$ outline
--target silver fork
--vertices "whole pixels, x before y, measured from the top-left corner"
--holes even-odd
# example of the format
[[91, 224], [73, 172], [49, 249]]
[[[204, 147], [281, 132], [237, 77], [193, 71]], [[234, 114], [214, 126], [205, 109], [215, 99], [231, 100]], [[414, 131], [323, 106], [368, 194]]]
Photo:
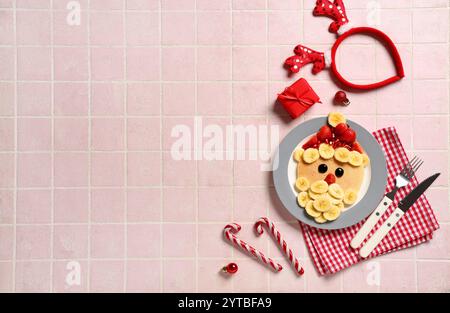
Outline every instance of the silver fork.
[[423, 163], [421, 159], [414, 155], [414, 158], [406, 164], [404, 166], [400, 173], [396, 176], [395, 181], [396, 182], [395, 186], [391, 191], [387, 193], [374, 211], [364, 224], [350, 243], [351, 247], [355, 249], [359, 247], [366, 237], [377, 223], [381, 217], [386, 211], [393, 201], [398, 190], [403, 187], [409, 184], [416, 171], [420, 168]]

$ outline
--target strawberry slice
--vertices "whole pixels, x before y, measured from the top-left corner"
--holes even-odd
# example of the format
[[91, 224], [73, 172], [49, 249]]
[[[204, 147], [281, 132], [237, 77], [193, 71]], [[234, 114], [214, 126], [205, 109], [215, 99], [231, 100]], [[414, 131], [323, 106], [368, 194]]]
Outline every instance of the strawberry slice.
[[352, 144], [352, 150], [357, 151], [362, 154], [364, 153], [364, 150], [360, 144], [356, 141]]
[[302, 147], [303, 149], [314, 148], [312, 147], [317, 147], [318, 143], [318, 139], [316, 135], [313, 135]]
[[348, 129], [348, 125], [345, 123], [340, 123], [333, 129], [336, 136], [339, 137], [343, 135], [347, 130]]
[[317, 138], [319, 141], [320, 142], [324, 142], [332, 139], [333, 138], [333, 134], [331, 128], [327, 125], [322, 126], [317, 134]]
[[356, 139], [356, 133], [353, 129], [349, 128], [348, 128], [343, 135], [338, 138], [341, 140], [341, 141], [350, 145], [354, 143]]

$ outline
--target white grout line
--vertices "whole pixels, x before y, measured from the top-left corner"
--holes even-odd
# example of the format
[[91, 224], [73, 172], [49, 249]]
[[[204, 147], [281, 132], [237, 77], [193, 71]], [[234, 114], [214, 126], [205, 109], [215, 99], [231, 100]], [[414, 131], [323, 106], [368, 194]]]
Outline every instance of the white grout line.
[[160, 93], [159, 102], [160, 110], [159, 114], [160, 122], [160, 158], [161, 162], [160, 175], [160, 182], [161, 186], [160, 191], [160, 254], [159, 252], [160, 260], [160, 275], [159, 288], [160, 292], [164, 292], [164, 276], [163, 249], [163, 245], [164, 231], [163, 227], [164, 217], [164, 199], [163, 201], [164, 193], [163, 185], [164, 177], [164, 155], [162, 150], [164, 137], [163, 134], [163, 127], [164, 123], [163, 116], [163, 99], [162, 66], [163, 59], [162, 56], [163, 52], [162, 41], [163, 43], [162, 34], [162, 0], [160, 0], [158, 6], [159, 4], [159, 38], [160, 42], [159, 53], [159, 60], [160, 64], [159, 71], [159, 77]]
[[[86, 289], [88, 292], [91, 291], [91, 255], [92, 241], [91, 243], [92, 231], [91, 223], [92, 215], [92, 203], [91, 190], [92, 177], [91, 173], [92, 161], [92, 121], [91, 117], [92, 107], [92, 81], [91, 83], [92, 75], [92, 49], [90, 45], [91, 37], [91, 22], [90, 24], [91, 16], [90, 11], [88, 11], [86, 15], [87, 30], [88, 60], [88, 151], [89, 155], [88, 160], [88, 247], [87, 256], [88, 254], [87, 266], [86, 285], [87, 283]], [[87, 0], [87, 5], [90, 9], [90, 0]]]
[[[51, 103], [50, 107], [51, 113], [51, 193], [51, 224], [50, 243], [51, 259], [54, 259], [54, 240], [55, 236], [54, 215], [54, 197], [55, 175], [55, 129], [54, 106], [54, 95], [55, 65], [54, 58], [55, 60], [54, 47], [54, 28], [53, 23], [54, 17], [53, 8], [54, 4], [54, 0], [50, 0], [50, 25], [51, 61]], [[50, 264], [50, 292], [54, 291], [53, 281], [54, 277], [54, 266], [53, 261]]]
[[[124, 92], [123, 96], [124, 120], [124, 149], [127, 150], [128, 148], [128, 110], [127, 106], [128, 92], [128, 86], [127, 81], [128, 77], [127, 56], [127, 45], [128, 41], [127, 32], [127, 26], [128, 21], [127, 16], [127, 1], [123, 1], [122, 23], [123, 27], [123, 35], [124, 53], [123, 57], [124, 75], [124, 80], [123, 84]], [[124, 197], [124, 251], [123, 274], [123, 291], [126, 292], [127, 290], [127, 286], [128, 276], [127, 272], [128, 266], [128, 153], [124, 151], [124, 185], [123, 189]]]
[[[17, 120], [18, 112], [17, 106], [18, 102], [18, 92], [17, 81], [14, 84], [14, 127], [15, 131], [14, 148], [15, 152], [14, 163], [14, 189], [13, 193], [14, 203], [14, 221], [13, 228], [14, 234], [13, 239], [13, 243], [12, 284], [12, 291], [15, 292], [16, 290], [16, 269], [17, 247], [17, 201], [18, 173], [18, 152], [17, 154], [18, 146], [18, 118]], [[14, 11], [13, 15], [14, 41], [15, 45], [17, 45], [17, 20], [16, 1], [13, 1], [13, 7]], [[14, 76], [15, 80], [18, 80], [18, 49], [16, 46], [14, 49]]]

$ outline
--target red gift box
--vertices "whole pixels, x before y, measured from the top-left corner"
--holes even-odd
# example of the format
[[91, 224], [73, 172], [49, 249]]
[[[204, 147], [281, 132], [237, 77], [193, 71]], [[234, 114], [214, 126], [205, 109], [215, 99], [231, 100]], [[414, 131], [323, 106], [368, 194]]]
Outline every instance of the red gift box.
[[294, 119], [301, 115], [313, 105], [318, 102], [321, 103], [320, 99], [305, 79], [301, 78], [292, 85], [286, 88], [282, 93], [278, 95], [278, 102], [281, 103], [285, 110], [288, 112], [292, 119]]

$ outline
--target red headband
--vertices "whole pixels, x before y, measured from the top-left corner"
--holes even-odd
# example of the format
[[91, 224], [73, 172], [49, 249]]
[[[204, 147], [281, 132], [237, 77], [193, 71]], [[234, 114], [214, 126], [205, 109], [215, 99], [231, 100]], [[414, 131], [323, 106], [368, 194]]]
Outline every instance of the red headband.
[[[382, 87], [397, 81], [404, 77], [404, 72], [401, 58], [395, 45], [389, 37], [381, 31], [370, 27], [356, 27], [343, 31], [334, 44], [331, 50], [330, 63], [331, 70], [336, 78], [343, 85], [349, 88], [363, 90], [370, 90]], [[341, 43], [350, 36], [355, 34], [367, 34], [377, 39], [384, 44], [385, 44], [393, 59], [396, 70], [396, 75], [382, 81], [370, 84], [361, 85], [352, 83], [346, 80], [337, 70], [335, 59], [336, 51]], [[315, 51], [299, 44], [294, 50], [295, 55], [288, 58], [285, 62], [291, 72], [295, 73], [299, 72], [300, 68], [309, 63], [313, 63], [312, 74], [317, 74], [325, 68], [327, 64], [325, 54], [321, 52]], [[316, 16], [327, 16], [335, 20], [330, 24], [329, 31], [335, 33], [339, 33], [340, 27], [348, 23], [348, 19], [346, 15], [345, 8], [342, 0], [334, 0], [334, 4], [327, 0], [317, 0], [313, 13]]]

